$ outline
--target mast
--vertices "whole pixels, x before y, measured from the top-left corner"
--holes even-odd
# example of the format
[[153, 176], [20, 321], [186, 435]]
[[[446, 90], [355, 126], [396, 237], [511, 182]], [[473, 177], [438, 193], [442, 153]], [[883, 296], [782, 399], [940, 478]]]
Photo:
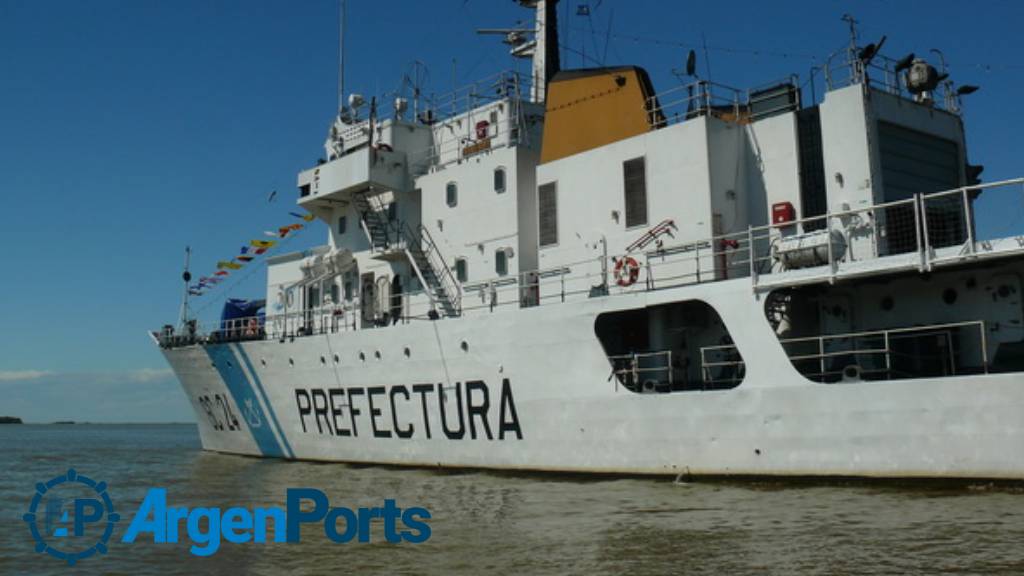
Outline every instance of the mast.
[[557, 11], [557, 0], [520, 0], [522, 5], [535, 7], [536, 17], [534, 34], [535, 46], [533, 54], [531, 102], [543, 102], [546, 98], [546, 85], [560, 69]]
[[188, 317], [189, 284], [192, 277], [189, 270], [190, 266], [190, 260], [191, 250], [189, 246], [186, 246], [185, 255], [184, 270], [182, 274], [183, 284], [183, 299], [180, 314], [179, 325], [179, 329], [184, 330]]
[[[510, 53], [515, 58], [532, 58], [530, 102], [543, 102], [546, 98], [546, 85], [560, 69], [558, 29], [556, 8], [558, 0], [516, 0], [521, 6], [535, 11], [535, 24], [533, 29], [519, 28], [477, 29], [478, 34], [499, 34], [505, 36], [504, 42], [511, 47]], [[532, 34], [534, 39], [527, 41], [527, 35]]]

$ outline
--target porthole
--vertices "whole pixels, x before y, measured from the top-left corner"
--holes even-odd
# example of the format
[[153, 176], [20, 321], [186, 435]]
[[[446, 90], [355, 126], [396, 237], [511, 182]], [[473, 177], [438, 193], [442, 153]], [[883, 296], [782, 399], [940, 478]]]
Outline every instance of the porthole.
[[405, 347], [404, 350], [404, 354], [407, 358], [411, 357], [411, 350], [409, 347]]
[[338, 354], [334, 354], [333, 356], [333, 360], [335, 364], [339, 364], [340, 362], [340, 358]]
[[322, 365], [326, 365], [326, 359], [324, 356], [320, 356], [320, 362]]
[[265, 367], [267, 366], [267, 362], [265, 358], [261, 358], [260, 361], [262, 366]]
[[365, 362], [366, 358], [364, 353], [362, 352], [360, 352], [358, 356], [360, 361], [361, 361]]
[[469, 348], [468, 342], [466, 341], [462, 341], [460, 346], [461, 348], [464, 352], [468, 352]]
[[295, 363], [293, 358], [289, 358], [289, 365], [293, 367]]
[[374, 355], [377, 360], [381, 360], [382, 358], [381, 352], [378, 350], [379, 351], [375, 351]]
[[958, 298], [958, 294], [956, 290], [952, 288], [948, 288], [943, 292], [942, 297], [943, 301], [948, 305], [952, 305], [956, 302]]

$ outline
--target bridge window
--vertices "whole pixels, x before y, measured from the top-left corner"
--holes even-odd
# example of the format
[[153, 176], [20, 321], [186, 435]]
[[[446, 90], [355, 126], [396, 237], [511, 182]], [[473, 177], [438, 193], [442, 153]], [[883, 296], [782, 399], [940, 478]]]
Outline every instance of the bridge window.
[[504, 167], [499, 167], [494, 170], [493, 179], [493, 183], [495, 192], [500, 194], [506, 192], [506, 173]]
[[449, 182], [446, 186], [446, 202], [449, 207], [453, 207], [457, 206], [458, 200], [458, 185], [454, 182]]
[[342, 235], [346, 233], [347, 227], [347, 222], [345, 216], [338, 217], [337, 226], [337, 234]]
[[745, 364], [719, 314], [707, 303], [700, 301], [686, 301], [663, 305], [601, 314], [595, 324], [595, 332], [610, 361], [612, 370], [620, 385], [635, 393], [663, 393], [734, 388], [742, 382], [745, 375]]
[[557, 193], [557, 183], [552, 182], [540, 186], [538, 190], [539, 236], [539, 245], [542, 247], [556, 245], [558, 241]]
[[645, 157], [640, 157], [626, 161], [623, 165], [624, 181], [625, 213], [626, 228], [637, 226], [646, 225], [648, 220], [647, 215], [646, 179], [645, 174]]

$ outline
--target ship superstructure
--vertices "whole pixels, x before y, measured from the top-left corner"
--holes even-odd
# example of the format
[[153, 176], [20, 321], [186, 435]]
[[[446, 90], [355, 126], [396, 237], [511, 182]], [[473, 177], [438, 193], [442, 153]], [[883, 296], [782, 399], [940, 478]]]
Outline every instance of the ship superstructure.
[[1024, 478], [1024, 377], [1023, 236], [993, 236], [975, 225], [978, 207], [1020, 204], [1023, 179], [983, 184], [968, 158], [959, 98], [966, 93], [921, 58], [887, 59], [875, 44], [834, 53], [823, 68], [826, 90], [820, 102], [791, 77], [746, 91], [698, 79], [658, 94], [644, 69], [633, 66], [559, 70], [554, 0], [521, 1], [536, 13], [533, 34], [508, 30], [514, 54], [533, 58], [530, 76], [503, 72], [440, 100], [351, 98], [330, 127], [323, 161], [298, 175], [298, 204], [330, 228], [323, 247], [269, 258], [265, 314], [154, 334], [199, 414], [204, 448], [226, 452], [318, 460], [438, 466], [665, 474]]

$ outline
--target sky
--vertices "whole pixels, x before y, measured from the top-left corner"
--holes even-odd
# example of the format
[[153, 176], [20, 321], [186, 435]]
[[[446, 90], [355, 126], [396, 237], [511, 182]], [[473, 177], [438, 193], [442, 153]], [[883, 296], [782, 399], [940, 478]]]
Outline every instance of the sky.
[[[296, 173], [315, 164], [337, 103], [338, 9], [337, 0], [0, 0], [0, 249], [4, 253], [0, 303], [0, 411], [35, 421], [193, 421], [194, 416], [147, 331], [176, 321], [181, 301], [180, 275], [185, 245], [193, 248], [193, 271], [203, 274], [261, 232], [293, 221]], [[984, 164], [986, 182], [1024, 175], [1018, 138], [1024, 128], [1019, 102], [1024, 91], [1023, 3], [1015, 0], [905, 2], [876, 0], [684, 2], [647, 0], [571, 0], [562, 4], [563, 66], [638, 64], [648, 69], [658, 91], [680, 85], [670, 71], [681, 68], [690, 47], [699, 49], [698, 70], [712, 80], [739, 87], [758, 86], [796, 73], [806, 80], [808, 71], [849, 40], [843, 13], [855, 15], [863, 44], [888, 35], [884, 53], [896, 57], [942, 49], [955, 82], [982, 86], [964, 102], [970, 161]], [[442, 93], [517, 65], [497, 37], [476, 35], [476, 28], [510, 26], [533, 17], [511, 0], [348, 0], [346, 90], [367, 95], [393, 93], [413, 60], [424, 62], [430, 74], [425, 93]], [[260, 297], [264, 278], [259, 269], [229, 292], [231, 296]], [[327, 229], [317, 223], [292, 242], [293, 249], [324, 242]], [[221, 301], [203, 297], [204, 317], [216, 315]], [[590, 17], [575, 15], [579, 3], [591, 6]]]

